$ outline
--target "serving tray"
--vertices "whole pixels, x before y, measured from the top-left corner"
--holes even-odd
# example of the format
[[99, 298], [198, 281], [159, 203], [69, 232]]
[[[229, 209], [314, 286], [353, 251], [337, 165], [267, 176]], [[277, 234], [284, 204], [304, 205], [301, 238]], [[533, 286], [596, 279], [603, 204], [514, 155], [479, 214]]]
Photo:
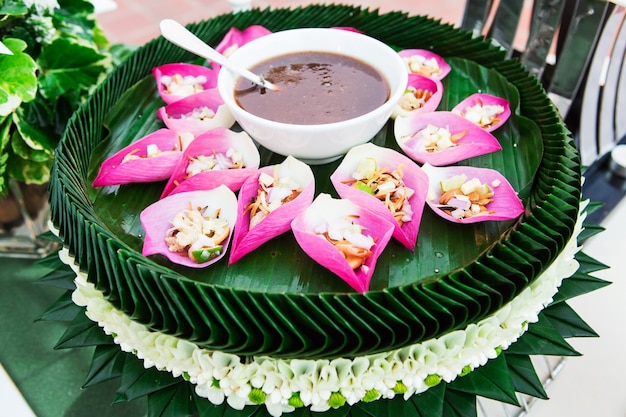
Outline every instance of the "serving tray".
[[[357, 294], [339, 279], [303, 254], [290, 232], [274, 239], [228, 268], [225, 261], [199, 271], [177, 266], [158, 256], [147, 258], [141, 255], [143, 231], [139, 222], [139, 211], [159, 198], [164, 183], [132, 185], [94, 189], [90, 185], [100, 163], [115, 151], [161, 126], [154, 113], [162, 105], [150, 69], [169, 62], [196, 62], [194, 57], [160, 37], [138, 49], [106, 79], [71, 119], [57, 152], [51, 180], [52, 219], [64, 242], [97, 287], [106, 293], [109, 300], [135, 320], [157, 330], [183, 337], [207, 349], [246, 355], [267, 355], [286, 358], [319, 358], [350, 357], [386, 351], [434, 337], [483, 318], [508, 302], [553, 261], [573, 232], [580, 199], [580, 163], [573, 141], [539, 83], [519, 63], [505, 59], [502, 51], [460, 30], [425, 17], [394, 13], [383, 14], [350, 6], [311, 6], [299, 9], [260, 10], [224, 15], [188, 27], [210, 44], [216, 45], [232, 26], [242, 29], [257, 23], [273, 31], [301, 27], [353, 27], [398, 49], [426, 48], [444, 56], [454, 69], [444, 81], [444, 96], [438, 109], [449, 109], [469, 95], [478, 91], [507, 97], [515, 115], [495, 134], [504, 148], [501, 152], [468, 160], [462, 164], [496, 168], [508, 178], [525, 202], [526, 212], [518, 221], [457, 225], [442, 220], [425, 208], [415, 253], [392, 241], [379, 259], [369, 292]], [[316, 192], [333, 192], [328, 178], [339, 162], [315, 167]], [[396, 149], [392, 120], [372, 141]], [[262, 166], [279, 162], [285, 157], [261, 149]]]

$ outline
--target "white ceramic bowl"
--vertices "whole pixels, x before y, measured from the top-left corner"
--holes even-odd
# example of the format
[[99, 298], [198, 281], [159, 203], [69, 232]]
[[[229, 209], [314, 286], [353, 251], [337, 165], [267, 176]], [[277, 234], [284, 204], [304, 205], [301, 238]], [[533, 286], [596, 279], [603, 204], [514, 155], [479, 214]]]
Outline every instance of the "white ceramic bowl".
[[341, 29], [319, 28], [289, 30], [273, 33], [254, 40], [242, 46], [231, 55], [231, 59], [238, 65], [248, 69], [272, 57], [290, 53], [311, 51], [340, 53], [364, 61], [380, 72], [390, 85], [390, 97], [383, 105], [364, 115], [340, 122], [312, 125], [301, 125], [282, 123], [261, 118], [246, 111], [236, 103], [234, 95], [234, 86], [238, 76], [225, 69], [221, 70], [218, 77], [218, 88], [226, 104], [241, 127], [253, 138], [263, 146], [281, 155], [291, 155], [310, 164], [320, 164], [332, 161], [345, 154], [350, 148], [371, 140], [385, 124], [405, 89], [408, 79], [408, 74], [403, 60], [395, 51], [385, 44], [371, 37], [358, 33]]

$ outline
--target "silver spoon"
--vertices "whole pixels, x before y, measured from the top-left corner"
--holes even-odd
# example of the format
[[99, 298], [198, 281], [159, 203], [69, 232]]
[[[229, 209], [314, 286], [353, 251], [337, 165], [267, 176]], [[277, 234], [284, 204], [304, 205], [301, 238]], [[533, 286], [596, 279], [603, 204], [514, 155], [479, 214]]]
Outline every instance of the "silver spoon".
[[204, 42], [178, 22], [171, 19], [165, 19], [160, 22], [161, 34], [172, 43], [186, 50], [206, 59], [214, 62], [243, 77], [264, 88], [272, 90], [279, 90], [279, 87], [266, 80], [261, 76], [253, 73], [246, 69], [236, 65], [226, 57], [214, 49]]

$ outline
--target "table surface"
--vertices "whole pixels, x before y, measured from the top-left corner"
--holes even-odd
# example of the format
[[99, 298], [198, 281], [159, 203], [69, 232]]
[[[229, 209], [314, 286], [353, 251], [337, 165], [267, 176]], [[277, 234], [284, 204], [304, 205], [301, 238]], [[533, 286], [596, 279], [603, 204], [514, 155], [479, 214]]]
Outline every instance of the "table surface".
[[[54, 350], [55, 345], [67, 327], [65, 323], [37, 320], [65, 291], [36, 282], [50, 271], [28, 259], [15, 259], [1, 257], [0, 262], [2, 272], [0, 276], [0, 363], [19, 389], [35, 415], [39, 417], [76, 417], [95, 416], [99, 417], [140, 416], [145, 415], [145, 400], [112, 404], [118, 381], [107, 382], [82, 390], [89, 368], [94, 348]], [[0, 400], [4, 404], [9, 393], [3, 390], [0, 394]], [[12, 417], [23, 417], [12, 413]], [[2, 411], [8, 411], [3, 404]]]

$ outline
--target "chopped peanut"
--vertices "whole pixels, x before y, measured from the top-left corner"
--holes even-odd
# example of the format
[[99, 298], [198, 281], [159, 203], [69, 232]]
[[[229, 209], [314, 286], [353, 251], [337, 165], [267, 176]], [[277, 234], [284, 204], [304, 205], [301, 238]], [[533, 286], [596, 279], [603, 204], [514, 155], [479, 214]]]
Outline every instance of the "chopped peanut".
[[447, 190], [440, 196], [438, 203], [443, 211], [452, 216], [458, 219], [468, 218], [479, 215], [486, 215], [495, 213], [495, 210], [489, 210], [486, 206], [493, 201], [494, 191], [486, 184], [482, 184], [477, 178], [464, 182], [460, 187]]
[[277, 178], [276, 169], [273, 176], [263, 173], [259, 177], [259, 185], [256, 196], [252, 198], [244, 212], [249, 212], [250, 219], [249, 230], [258, 224], [269, 214], [277, 208], [295, 199], [303, 191], [300, 187], [288, 178]]
[[419, 109], [423, 107], [433, 94], [431, 91], [422, 89], [416, 89], [413, 87], [409, 86], [402, 97], [400, 99], [398, 104], [403, 110], [410, 111]]
[[[191, 208], [180, 211], [172, 221], [172, 227], [167, 231], [165, 240], [171, 252], [178, 252], [192, 259], [197, 261], [192, 254], [197, 251], [201, 251], [206, 250], [211, 251], [216, 249], [221, 250], [221, 243], [226, 240], [230, 232], [230, 228], [227, 222], [219, 218], [220, 212], [219, 208], [212, 216], [206, 213], [206, 208], [197, 207], [196, 209]], [[219, 252], [212, 252], [218, 255]]]
[[[364, 191], [374, 196], [384, 203], [400, 226], [412, 219], [412, 211], [408, 200], [413, 196], [414, 191], [406, 186], [403, 180], [403, 171], [404, 165], [400, 164], [396, 170], [390, 172], [388, 168], [377, 169], [372, 173], [362, 178], [351, 180], [344, 182]], [[358, 172], [355, 177], [362, 177]]]

